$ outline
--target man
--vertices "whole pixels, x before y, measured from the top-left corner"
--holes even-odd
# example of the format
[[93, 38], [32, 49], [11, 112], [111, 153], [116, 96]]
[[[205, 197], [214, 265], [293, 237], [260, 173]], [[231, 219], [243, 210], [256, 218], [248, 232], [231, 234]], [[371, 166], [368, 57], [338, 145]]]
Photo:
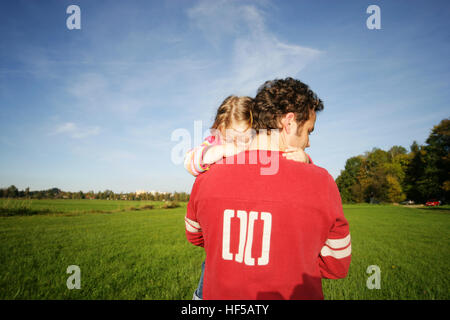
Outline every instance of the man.
[[[322, 101], [302, 82], [288, 78], [283, 80], [268, 81], [258, 90], [254, 108], [254, 128], [257, 134], [247, 152], [234, 157], [241, 159], [244, 154], [246, 161], [229, 161], [211, 166], [208, 172], [197, 177], [192, 190], [185, 220], [187, 238], [192, 244], [206, 248], [206, 256], [203, 295], [204, 299], [323, 299], [321, 278], [337, 279], [346, 277], [351, 259], [351, 248], [348, 222], [344, 217], [339, 192], [333, 179], [326, 170], [311, 164], [292, 161], [282, 156], [282, 151], [298, 148], [303, 150], [309, 146], [309, 135], [314, 129], [316, 113], [323, 109]], [[277, 164], [270, 174], [262, 174], [264, 168], [268, 166], [267, 159]]]

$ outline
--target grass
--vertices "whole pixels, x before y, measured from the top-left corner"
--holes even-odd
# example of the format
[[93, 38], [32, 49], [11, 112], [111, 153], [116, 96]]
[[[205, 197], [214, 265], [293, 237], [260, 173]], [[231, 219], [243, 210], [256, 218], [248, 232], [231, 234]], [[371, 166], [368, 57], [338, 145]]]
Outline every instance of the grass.
[[159, 201], [133, 201], [111, 200], [69, 200], [57, 199], [53, 200], [19, 199], [0, 199], [0, 216], [8, 216], [29, 215], [44, 214], [75, 215], [89, 213], [111, 213], [129, 211], [149, 210], [156, 208], [175, 208], [180, 206], [179, 203], [171, 201], [167, 202]]
[[[85, 210], [85, 214], [80, 214], [80, 209], [74, 210], [62, 203], [67, 200], [61, 200], [52, 205], [63, 209], [62, 214], [53, 213], [49, 215], [19, 216], [0, 218], [0, 264], [1, 268], [0, 285], [0, 299], [184, 299], [191, 288], [186, 286], [198, 280], [200, 264], [190, 261], [191, 255], [201, 261], [203, 253], [185, 242], [183, 217], [186, 206], [175, 209], [156, 209], [133, 211], [118, 211], [106, 215], [89, 213], [92, 209], [117, 210], [117, 204], [125, 208], [136, 207], [137, 202], [124, 201], [108, 207], [108, 203], [85, 200], [74, 201], [77, 206]], [[81, 268], [82, 290], [67, 290], [66, 281], [69, 276], [66, 272], [68, 265], [77, 265]], [[71, 211], [76, 211], [77, 215], [65, 215]]]
[[[448, 232], [450, 225], [450, 216], [446, 210], [430, 209], [421, 209], [395, 206], [363, 205], [349, 205], [344, 207], [345, 214], [350, 224], [352, 240], [352, 262], [347, 279], [337, 280], [323, 280], [325, 298], [334, 299], [449, 299], [449, 292], [450, 284], [448, 279], [450, 256], [449, 239]], [[369, 290], [366, 286], [367, 279], [370, 275], [365, 273], [369, 265], [378, 265], [381, 270], [381, 290]]]
[[[200, 275], [200, 265], [204, 258], [204, 250], [188, 243], [185, 238], [183, 217], [187, 206], [183, 202], [180, 207], [163, 209], [163, 203], [144, 201], [74, 200], [34, 200], [29, 204], [10, 203], [5, 206], [3, 198], [0, 202], [0, 208], [24, 207], [40, 213], [28, 215], [0, 216], [0, 299], [191, 299]], [[344, 210], [350, 224], [352, 239], [352, 262], [348, 277], [340, 280], [323, 280], [323, 290], [326, 299], [449, 299], [449, 237], [450, 217], [448, 210], [375, 205], [345, 205]], [[81, 270], [81, 290], [68, 290], [66, 286], [67, 275], [66, 270], [69, 265], [78, 265]], [[365, 270], [371, 265], [378, 265], [381, 270], [381, 290], [369, 290], [366, 286], [368, 275]]]

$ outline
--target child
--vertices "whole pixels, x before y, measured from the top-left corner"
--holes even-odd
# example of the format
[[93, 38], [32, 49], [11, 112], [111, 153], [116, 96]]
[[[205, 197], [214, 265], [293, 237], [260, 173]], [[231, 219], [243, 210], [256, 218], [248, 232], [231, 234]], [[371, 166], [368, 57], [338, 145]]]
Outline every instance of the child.
[[[225, 157], [233, 156], [247, 149], [253, 138], [253, 134], [254, 130], [251, 130], [253, 123], [253, 117], [252, 113], [253, 103], [253, 99], [249, 97], [239, 97], [231, 95], [225, 99], [218, 109], [213, 126], [211, 127], [212, 135], [207, 137], [202, 144], [188, 151], [185, 157], [184, 166], [192, 175], [196, 176], [208, 170], [211, 164], [219, 161]], [[284, 151], [283, 156], [292, 160], [309, 163], [311, 162], [309, 156], [302, 150], [290, 148]], [[198, 287], [194, 293], [193, 300], [199, 300], [203, 299], [203, 279], [205, 264], [203, 261], [202, 266], [202, 271]]]
[[253, 122], [251, 109], [253, 104], [253, 99], [249, 97], [228, 96], [223, 102], [218, 109], [213, 126], [211, 127], [212, 135], [207, 137], [200, 146], [193, 148], [186, 154], [184, 163], [185, 167], [191, 174], [195, 176], [209, 169], [209, 166], [225, 157], [231, 156], [245, 150], [251, 141], [252, 137], [252, 130], [250, 130]]

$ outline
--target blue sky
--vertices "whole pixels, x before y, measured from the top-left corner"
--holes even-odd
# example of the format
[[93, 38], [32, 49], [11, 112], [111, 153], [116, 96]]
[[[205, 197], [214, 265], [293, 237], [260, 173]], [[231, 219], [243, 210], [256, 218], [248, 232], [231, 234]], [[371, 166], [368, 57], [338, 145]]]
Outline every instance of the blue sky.
[[[433, 125], [450, 116], [450, 62], [450, 1], [121, 1], [23, 1], [11, 0], [0, 2], [0, 188], [15, 184], [20, 190], [29, 187], [33, 190], [57, 187], [67, 191], [112, 190], [116, 192], [133, 192], [138, 189], [189, 192], [194, 181], [179, 163], [172, 162], [171, 153], [178, 142], [171, 139], [175, 129], [185, 129], [194, 137], [194, 121], [201, 121], [204, 132], [210, 126], [218, 105], [230, 94], [254, 96], [259, 85], [267, 80], [291, 76], [308, 84], [324, 102], [325, 108], [318, 116], [308, 152], [317, 165], [326, 168], [336, 179], [348, 158], [376, 147], [387, 149], [394, 145], [409, 147], [414, 140], [423, 144]], [[377, 4], [381, 10], [381, 30], [369, 30], [366, 26], [367, 6]], [[73, 3], [81, 8], [81, 30], [68, 30], [66, 8]]]

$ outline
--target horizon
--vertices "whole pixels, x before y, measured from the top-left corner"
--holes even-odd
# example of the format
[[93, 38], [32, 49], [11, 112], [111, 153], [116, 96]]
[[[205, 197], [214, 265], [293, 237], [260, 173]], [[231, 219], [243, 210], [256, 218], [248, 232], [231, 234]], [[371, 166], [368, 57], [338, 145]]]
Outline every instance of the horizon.
[[[75, 193], [79, 193], [80, 191], [84, 193], [88, 193], [93, 192], [94, 194], [101, 193], [107, 191], [111, 191], [115, 194], [126, 193], [133, 193], [137, 194], [142, 193], [151, 194], [155, 195], [156, 193], [161, 194], [187, 193], [183, 191], [168, 191], [150, 190], [146, 190], [124, 191], [115, 191], [110, 189], [98, 190], [92, 190], [92, 189], [87, 191], [81, 190], [77, 190], [73, 191], [69, 190], [64, 190], [55, 186], [54, 187], [38, 190], [34, 190], [30, 189], [29, 192], [39, 192], [48, 191], [56, 189], [62, 192]], [[0, 186], [0, 190], [8, 189], [9, 187], [13, 186], [17, 188], [19, 192], [22, 191], [26, 191], [27, 188], [18, 188], [14, 185], [10, 185], [8, 186]]]
[[[125, 2], [53, 1], [10, 1], [1, 3], [0, 54], [0, 148], [0, 188], [15, 186], [20, 190], [47, 190], [55, 187], [67, 192], [111, 191], [130, 193], [140, 190], [157, 190], [161, 192], [190, 192], [194, 180], [180, 163], [175, 163], [170, 156], [178, 142], [172, 138], [177, 128], [189, 133], [193, 148], [204, 137], [222, 100], [230, 94], [255, 96], [257, 88], [266, 81], [289, 76], [308, 84], [324, 103], [324, 110], [318, 114], [310, 148], [306, 150], [316, 165], [324, 168], [336, 179], [348, 158], [379, 148], [386, 151], [394, 145], [402, 146], [409, 151], [413, 142], [423, 145], [433, 127], [449, 117], [450, 87], [450, 62], [449, 21], [450, 3], [445, 1], [349, 1], [341, 2], [259, 1], [178, 1], [152, 2], [135, 0]], [[74, 3], [81, 8], [81, 29], [68, 30], [66, 9]], [[369, 30], [365, 21], [371, 16], [365, 11], [374, 3], [381, 9], [381, 29]]]

